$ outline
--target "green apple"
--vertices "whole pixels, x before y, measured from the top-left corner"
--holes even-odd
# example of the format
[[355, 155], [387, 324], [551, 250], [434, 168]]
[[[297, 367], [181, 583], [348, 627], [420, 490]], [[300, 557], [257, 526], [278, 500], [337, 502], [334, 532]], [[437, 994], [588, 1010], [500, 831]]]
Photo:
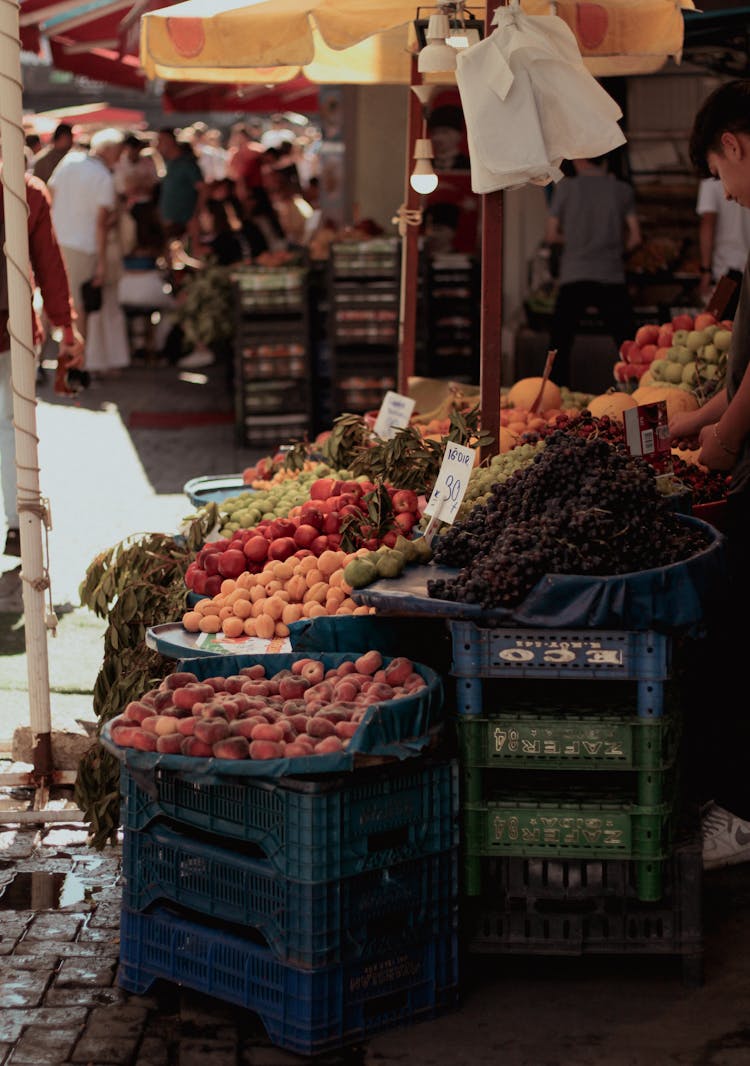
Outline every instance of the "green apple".
[[683, 379], [683, 368], [681, 364], [670, 361], [665, 361], [664, 380], [671, 384], [679, 384]]
[[692, 361], [685, 365], [682, 370], [682, 383], [686, 384], [692, 387], [697, 383], [696, 362]]
[[685, 345], [689, 331], [685, 329], [675, 330], [672, 336], [672, 344], [675, 346]]
[[732, 331], [728, 330], [718, 330], [712, 338], [715, 345], [720, 351], [727, 351], [730, 347], [732, 336]]
[[705, 345], [700, 351], [701, 358], [706, 362], [712, 364], [718, 363], [719, 357], [719, 351], [715, 344], [710, 343]]
[[695, 352], [706, 343], [708, 339], [703, 330], [691, 330], [688, 334], [686, 345], [690, 351]]
[[650, 371], [653, 379], [659, 381], [666, 381], [666, 368], [672, 364], [668, 359], [655, 359], [650, 366]]

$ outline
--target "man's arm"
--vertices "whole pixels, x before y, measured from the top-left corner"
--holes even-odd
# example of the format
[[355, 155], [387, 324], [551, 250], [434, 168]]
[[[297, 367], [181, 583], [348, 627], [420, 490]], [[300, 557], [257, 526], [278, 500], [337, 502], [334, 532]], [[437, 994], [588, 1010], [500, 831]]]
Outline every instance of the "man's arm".
[[626, 225], [625, 247], [625, 251], [629, 252], [640, 246], [642, 242], [642, 236], [640, 226], [637, 215], [635, 213], [626, 215], [625, 221]]
[[735, 394], [723, 412], [709, 424], [705, 424], [700, 434], [701, 451], [698, 460], [711, 469], [728, 470], [732, 468], [750, 431], [750, 365], [749, 365]]

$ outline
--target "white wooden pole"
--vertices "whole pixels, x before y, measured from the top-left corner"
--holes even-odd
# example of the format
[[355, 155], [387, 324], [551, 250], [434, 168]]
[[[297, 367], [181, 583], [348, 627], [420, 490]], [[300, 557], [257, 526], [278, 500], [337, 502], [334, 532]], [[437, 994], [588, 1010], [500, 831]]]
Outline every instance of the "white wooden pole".
[[24, 615], [31, 730], [34, 748], [34, 767], [39, 775], [51, 772], [51, 725], [45, 595], [49, 583], [44, 566], [42, 536], [42, 522], [45, 512], [39, 489], [38, 440], [36, 429], [36, 360], [33, 345], [27, 211], [24, 176], [25, 168], [18, 0], [0, 0], [0, 131], [3, 165], [3, 196], [5, 220], [5, 253], [7, 262], [13, 401]]

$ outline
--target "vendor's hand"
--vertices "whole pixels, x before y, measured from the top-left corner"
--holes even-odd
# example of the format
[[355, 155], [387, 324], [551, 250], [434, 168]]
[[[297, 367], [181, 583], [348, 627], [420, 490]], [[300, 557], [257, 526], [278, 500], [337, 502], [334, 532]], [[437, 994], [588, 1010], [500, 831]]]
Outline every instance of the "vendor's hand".
[[66, 357], [70, 368], [82, 368], [84, 364], [84, 357], [85, 343], [83, 338], [76, 328], [72, 326], [72, 338], [67, 341], [61, 340], [58, 347], [58, 358]]
[[730, 454], [720, 444], [715, 433], [715, 423], [702, 428], [699, 438], [700, 450], [697, 461], [711, 470], [726, 471], [731, 470], [735, 464], [737, 457]]
[[684, 440], [688, 440], [697, 436], [699, 428], [696, 424], [695, 412], [679, 412], [669, 419], [668, 426], [671, 442], [675, 443]]

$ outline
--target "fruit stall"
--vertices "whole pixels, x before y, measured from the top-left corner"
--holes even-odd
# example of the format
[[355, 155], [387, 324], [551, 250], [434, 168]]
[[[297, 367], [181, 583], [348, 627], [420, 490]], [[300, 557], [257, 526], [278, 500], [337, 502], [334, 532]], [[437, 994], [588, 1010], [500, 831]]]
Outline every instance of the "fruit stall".
[[730, 481], [702, 467], [692, 440], [650, 457], [633, 453], [626, 415], [632, 411], [666, 412], [699, 406], [722, 383], [732, 324], [697, 318], [645, 328], [622, 346], [611, 389], [599, 397], [572, 393], [543, 378], [521, 379], [501, 394], [498, 454], [480, 463], [484, 437], [477, 398], [446, 382], [434, 407], [412, 410], [378, 435], [380, 412], [344, 413], [313, 440], [279, 441], [279, 449], [238, 474], [195, 478], [184, 488], [195, 510], [177, 536], [147, 542], [141, 581], [132, 581], [136, 544], [97, 557], [82, 587], [82, 600], [110, 620], [96, 698], [101, 744], [81, 769], [77, 798], [100, 845], [123, 827], [124, 861], [120, 984], [139, 995], [164, 978], [256, 1012], [274, 1045], [310, 1056], [449, 1010], [460, 995], [462, 968], [472, 953], [673, 956], [688, 984], [702, 980], [701, 849], [698, 819], [683, 773], [685, 732], [682, 663], [700, 638], [707, 605], [722, 589], [725, 551], [719, 512]]

